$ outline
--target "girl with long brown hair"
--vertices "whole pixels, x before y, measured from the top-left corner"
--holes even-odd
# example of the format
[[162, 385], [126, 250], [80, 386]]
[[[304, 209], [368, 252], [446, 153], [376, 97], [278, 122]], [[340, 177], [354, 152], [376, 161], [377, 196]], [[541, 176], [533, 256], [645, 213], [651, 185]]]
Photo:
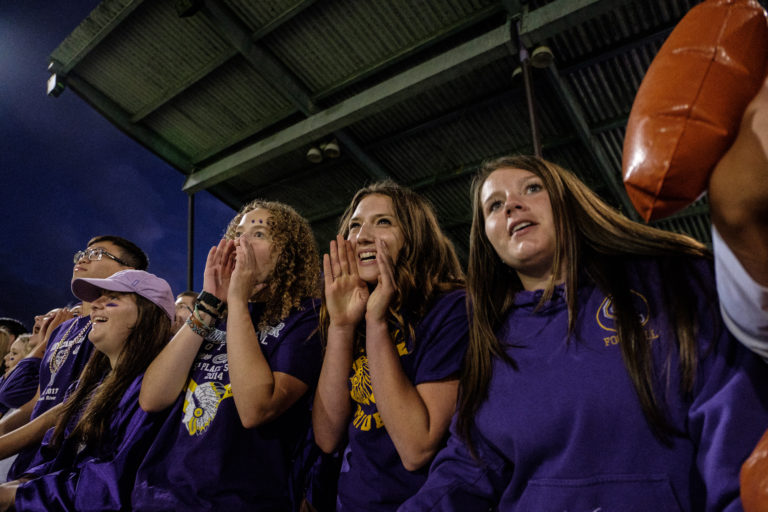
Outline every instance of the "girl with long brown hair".
[[137, 467], [162, 421], [162, 416], [147, 414], [138, 407], [138, 395], [144, 371], [168, 340], [174, 311], [173, 296], [168, 282], [145, 271], [125, 269], [107, 278], [78, 278], [73, 281], [72, 288], [76, 297], [91, 303], [93, 324], [89, 337], [95, 349], [70, 396], [61, 405], [56, 426], [49, 430], [32, 464], [20, 480], [0, 486], [0, 510], [15, 506], [19, 510], [122, 510], [130, 508], [130, 492]]
[[631, 222], [604, 203], [571, 172], [536, 157], [505, 157], [486, 164], [474, 183], [468, 287], [473, 307], [473, 321], [454, 434], [435, 462], [428, 483], [402, 510], [477, 510], [496, 507], [500, 510], [737, 510], [739, 466], [760, 435], [768, 417], [765, 392], [768, 376], [761, 361], [735, 342], [721, 324], [708, 250], [693, 239]]
[[462, 273], [452, 245], [439, 228], [434, 211], [422, 197], [391, 182], [381, 182], [358, 191], [342, 217], [338, 237], [330, 243], [330, 254], [324, 255], [325, 293], [323, 325], [326, 337], [325, 355], [313, 409], [313, 426], [317, 444], [328, 454], [345, 446], [338, 486], [337, 510], [391, 511], [416, 491], [425, 480], [427, 466], [443, 442], [455, 406], [461, 360], [466, 347], [467, 323]]

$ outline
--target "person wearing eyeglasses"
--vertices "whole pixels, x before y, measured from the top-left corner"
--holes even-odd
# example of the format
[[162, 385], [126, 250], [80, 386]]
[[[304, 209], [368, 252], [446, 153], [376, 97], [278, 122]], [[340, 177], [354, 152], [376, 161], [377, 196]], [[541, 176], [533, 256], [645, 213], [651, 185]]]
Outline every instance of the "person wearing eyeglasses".
[[178, 294], [175, 301], [175, 316], [172, 328], [172, 332], [174, 333], [178, 332], [193, 312], [193, 310], [198, 293], [190, 290]]
[[[79, 376], [92, 354], [93, 346], [87, 338], [91, 328], [91, 304], [83, 301], [81, 315], [73, 318], [70, 312], [60, 314], [57, 319], [62, 322], [51, 333], [41, 362], [38, 392], [35, 397], [15, 412], [9, 414], [0, 421], [0, 434], [8, 434], [0, 439], [0, 459], [18, 452], [18, 456], [8, 473], [8, 479], [15, 479], [23, 475], [36, 451], [45, 431], [54, 424], [58, 415], [52, 409], [63, 401], [69, 387]], [[131, 241], [118, 236], [106, 235], [92, 238], [84, 249], [75, 253], [73, 260], [72, 282], [80, 278], [91, 278], [104, 279], [119, 271], [128, 269], [145, 270], [148, 266], [148, 259], [144, 251]]]

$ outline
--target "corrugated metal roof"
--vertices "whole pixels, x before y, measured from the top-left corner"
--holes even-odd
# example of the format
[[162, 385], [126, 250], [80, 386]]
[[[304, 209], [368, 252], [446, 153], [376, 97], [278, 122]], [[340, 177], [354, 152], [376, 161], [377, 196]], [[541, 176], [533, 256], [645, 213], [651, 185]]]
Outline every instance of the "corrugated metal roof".
[[[202, 0], [186, 2], [192, 9], [180, 16], [174, 1], [106, 0], [51, 54], [53, 72], [121, 128], [189, 176], [187, 189], [207, 188], [236, 207], [256, 196], [288, 202], [309, 218], [323, 248], [335, 232], [337, 218], [357, 188], [385, 174], [424, 193], [437, 207], [441, 222], [453, 238], [461, 254], [466, 255], [470, 216], [468, 190], [472, 173], [483, 159], [513, 152], [533, 152], [529, 114], [522, 75], [512, 76], [518, 64], [516, 25], [523, 27], [522, 38], [531, 48], [545, 43], [554, 53], [553, 68], [531, 70], [535, 111], [545, 157], [572, 169], [609, 202], [626, 210], [626, 200], [610, 183], [620, 178], [624, 128], [637, 88], [653, 58], [674, 25], [696, 2], [689, 0], [562, 0], [521, 2], [486, 0]], [[704, 199], [678, 215], [655, 224], [709, 242], [708, 206]], [[341, 142], [342, 157], [313, 164], [304, 159], [308, 148], [335, 137]], [[573, 118], [582, 118], [589, 133], [577, 131]]]

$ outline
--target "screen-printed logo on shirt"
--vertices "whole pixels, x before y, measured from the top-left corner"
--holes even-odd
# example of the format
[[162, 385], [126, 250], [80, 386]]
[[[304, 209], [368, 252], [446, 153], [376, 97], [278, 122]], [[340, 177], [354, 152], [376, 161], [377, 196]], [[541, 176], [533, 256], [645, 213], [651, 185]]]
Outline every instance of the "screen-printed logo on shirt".
[[[357, 405], [352, 421], [354, 428], [363, 431], [370, 431], [372, 427], [382, 428], [384, 424], [377, 409], [373, 392], [367, 356], [364, 350], [360, 350], [358, 357], [353, 362], [350, 380], [350, 396]], [[409, 352], [398, 329], [392, 335], [392, 339], [396, 340], [396, 346], [400, 357], [408, 354]]]
[[215, 417], [217, 411], [220, 404], [223, 400], [232, 396], [231, 385], [213, 381], [204, 382], [199, 385], [192, 379], [190, 379], [183, 406], [184, 413], [182, 421], [190, 435], [199, 435], [205, 432]]
[[[630, 290], [632, 294], [633, 302], [634, 307], [638, 314], [641, 326], [644, 328], [648, 340], [653, 340], [659, 337], [659, 336], [652, 327], [645, 328], [650, 318], [650, 308], [647, 299], [640, 293], [634, 290]], [[615, 333], [617, 332], [616, 321], [616, 316], [612, 299], [611, 297], [606, 297], [600, 305], [596, 314], [596, 320], [598, 324], [603, 330]], [[618, 334], [614, 334], [602, 338], [606, 347], [619, 344]]]
[[285, 323], [281, 322], [276, 326], [272, 327], [268, 327], [260, 331], [258, 335], [261, 344], [266, 345], [266, 339], [270, 336], [277, 338], [279, 335], [281, 330], [285, 327]]

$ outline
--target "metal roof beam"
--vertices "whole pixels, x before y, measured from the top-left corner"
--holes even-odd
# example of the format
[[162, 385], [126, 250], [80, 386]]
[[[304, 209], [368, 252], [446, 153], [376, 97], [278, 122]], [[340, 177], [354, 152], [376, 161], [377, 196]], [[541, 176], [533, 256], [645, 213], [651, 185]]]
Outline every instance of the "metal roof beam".
[[407, 48], [401, 50], [397, 53], [383, 61], [378, 62], [363, 70], [351, 76], [346, 77], [340, 81], [315, 94], [314, 99], [320, 100], [350, 87], [355, 84], [373, 76], [413, 56], [439, 44], [448, 38], [478, 24], [501, 12], [500, 6], [492, 4], [466, 18], [461, 20], [452, 26], [439, 33], [432, 35], [429, 39], [420, 41]]
[[532, 11], [528, 11], [527, 5], [523, 7], [523, 14], [521, 20], [520, 38], [527, 47], [532, 47], [551, 37], [615, 9], [619, 5], [629, 0], [556, 0]]
[[227, 7], [217, 0], [204, 0], [202, 11], [220, 31], [221, 35], [263, 75], [273, 82], [274, 87], [290, 99], [299, 110], [307, 115], [319, 111], [318, 107], [314, 104], [305, 88], [280, 61], [259, 44], [253, 40], [247, 26]]
[[[314, 103], [307, 88], [282, 63], [264, 48], [255, 42], [241, 20], [224, 5], [214, 0], [204, 0], [203, 12], [218, 26], [225, 38], [261, 73], [265, 76], [303, 113], [308, 116], [321, 111], [320, 107]], [[384, 171], [383, 166], [372, 157], [364, 152], [351, 134], [345, 133], [340, 129], [335, 135], [338, 140], [345, 140], [344, 149], [372, 179], [385, 179], [389, 175]]]
[[[137, 122], [150, 114], [168, 102], [211, 73], [217, 68], [227, 62], [239, 52], [235, 48], [231, 48], [230, 50], [220, 55], [215, 59], [210, 62], [206, 66], [187, 78], [169, 86], [167, 92], [134, 114], [132, 118], [132, 122]], [[277, 16], [250, 36], [251, 39], [255, 41], [264, 37], [297, 15], [310, 6], [314, 4], [317, 0], [306, 0], [289, 8]]]
[[273, 135], [248, 146], [189, 176], [183, 188], [187, 193], [205, 188], [243, 173], [255, 166], [310, 143], [316, 139], [363, 119], [392, 105], [507, 55], [515, 46], [511, 38], [511, 25], [507, 23], [480, 36], [364, 91]]
[[550, 64], [546, 69], [548, 78], [554, 89], [575, 129], [578, 136], [594, 160], [610, 191], [622, 206], [626, 215], [633, 220], [639, 220], [636, 212], [629, 199], [623, 186], [618, 177], [621, 173], [621, 168], [617, 169], [612, 165], [607, 153], [599, 141], [591, 131], [579, 102], [567, 83], [561, 78], [554, 64]]
[[[50, 56], [51, 64], [50, 71], [64, 77], [94, 48], [131, 14], [142, 2], [142, 0], [109, 0], [101, 2], [77, 28]], [[62, 54], [68, 42], [74, 47], [77, 43], [76, 39], [80, 40], [81, 45], [72, 55], [65, 58]], [[104, 25], [97, 26], [103, 17]], [[89, 32], [94, 32], [92, 36], [86, 37]], [[82, 39], [87, 39], [84, 45]]]
[[177, 148], [153, 131], [141, 125], [136, 125], [130, 122], [130, 115], [117, 104], [88, 82], [80, 78], [75, 74], [71, 74], [66, 79], [66, 84], [71, 88], [83, 99], [90, 104], [106, 118], [128, 135], [174, 166], [184, 174], [192, 173], [193, 166], [187, 157]]

